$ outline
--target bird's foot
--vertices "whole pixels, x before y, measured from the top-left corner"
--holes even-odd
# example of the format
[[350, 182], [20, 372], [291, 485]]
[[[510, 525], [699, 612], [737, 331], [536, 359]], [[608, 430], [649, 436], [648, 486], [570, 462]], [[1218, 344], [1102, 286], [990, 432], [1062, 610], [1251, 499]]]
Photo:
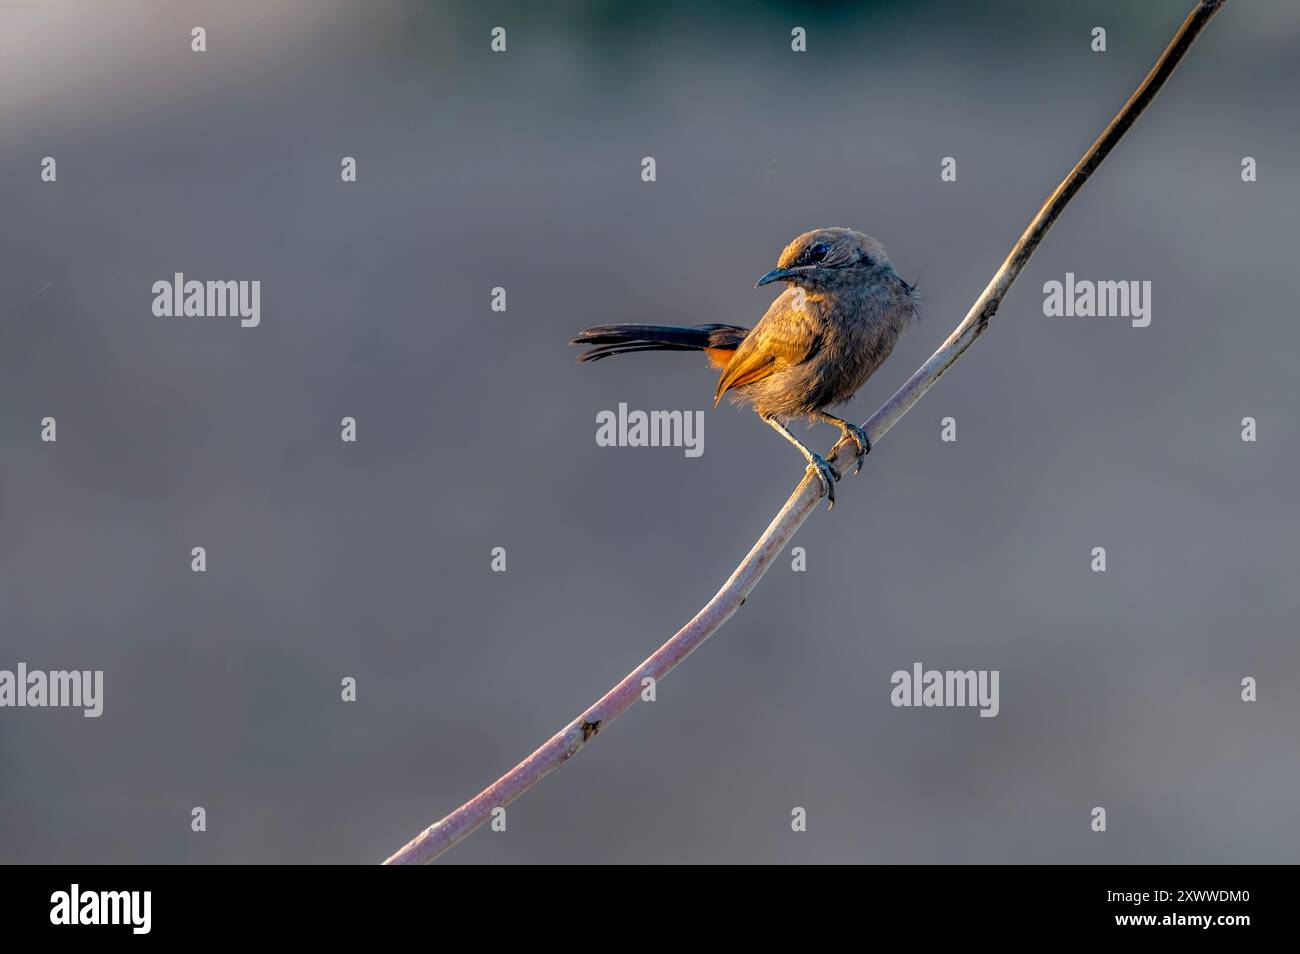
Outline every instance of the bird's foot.
[[839, 471], [824, 458], [817, 454], [812, 453], [809, 458], [808, 471], [816, 475], [820, 481], [828, 501], [828, 510], [833, 508], [835, 502], [834, 483], [840, 479]]
[[872, 448], [871, 441], [863, 428], [848, 422], [840, 422], [842, 433], [841, 439], [836, 444], [836, 451], [840, 445], [851, 442], [856, 446], [856, 465], [854, 471], [854, 475], [860, 474], [865, 458]]

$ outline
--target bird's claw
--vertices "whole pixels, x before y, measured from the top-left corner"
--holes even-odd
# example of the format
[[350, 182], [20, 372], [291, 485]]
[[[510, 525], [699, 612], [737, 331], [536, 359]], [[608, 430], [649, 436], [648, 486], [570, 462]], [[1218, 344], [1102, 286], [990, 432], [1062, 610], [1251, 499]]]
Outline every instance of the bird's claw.
[[837, 469], [821, 456], [814, 453], [809, 459], [808, 472], [815, 474], [820, 481], [828, 501], [828, 510], [833, 508], [835, 502], [834, 483], [840, 479], [840, 475]]
[[856, 447], [856, 465], [854, 471], [855, 476], [860, 474], [864, 461], [872, 446], [870, 439], [863, 428], [847, 422], [841, 422], [842, 436], [836, 447], [851, 441]]

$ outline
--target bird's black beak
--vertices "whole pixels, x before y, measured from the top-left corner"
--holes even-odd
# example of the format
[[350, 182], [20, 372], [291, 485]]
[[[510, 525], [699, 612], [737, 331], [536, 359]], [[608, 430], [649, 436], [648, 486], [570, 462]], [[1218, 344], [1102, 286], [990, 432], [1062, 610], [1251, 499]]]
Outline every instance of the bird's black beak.
[[755, 288], [761, 287], [770, 283], [791, 278], [800, 270], [796, 268], [776, 268], [768, 272], [757, 281]]

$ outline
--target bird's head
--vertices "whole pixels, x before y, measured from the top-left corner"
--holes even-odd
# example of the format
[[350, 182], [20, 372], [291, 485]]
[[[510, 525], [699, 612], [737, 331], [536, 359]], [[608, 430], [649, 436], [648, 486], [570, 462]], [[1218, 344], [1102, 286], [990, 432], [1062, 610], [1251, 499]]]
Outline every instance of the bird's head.
[[755, 288], [777, 281], [782, 281], [811, 290], [824, 289], [867, 281], [874, 275], [893, 274], [893, 268], [882, 245], [871, 237], [849, 228], [835, 227], [812, 230], [797, 236], [781, 253], [776, 267], [759, 279]]

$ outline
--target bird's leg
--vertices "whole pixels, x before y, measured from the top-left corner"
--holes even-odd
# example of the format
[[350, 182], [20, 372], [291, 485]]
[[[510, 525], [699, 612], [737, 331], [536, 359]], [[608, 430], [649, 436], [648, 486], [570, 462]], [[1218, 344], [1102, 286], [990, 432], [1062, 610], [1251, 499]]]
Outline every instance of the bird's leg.
[[863, 428], [823, 411], [816, 411], [814, 416], [841, 429], [842, 435], [836, 446], [836, 450], [843, 443], [850, 441], [856, 445], [857, 451], [856, 465], [854, 475], [859, 474], [866, 456], [870, 451], [872, 446], [868, 436]]
[[763, 420], [798, 448], [808, 462], [808, 469], [816, 474], [822, 485], [829, 502], [828, 509], [832, 509], [835, 501], [834, 484], [840, 477], [838, 471], [823, 458], [809, 449], [802, 443], [779, 421], [772, 417], [763, 416]]

